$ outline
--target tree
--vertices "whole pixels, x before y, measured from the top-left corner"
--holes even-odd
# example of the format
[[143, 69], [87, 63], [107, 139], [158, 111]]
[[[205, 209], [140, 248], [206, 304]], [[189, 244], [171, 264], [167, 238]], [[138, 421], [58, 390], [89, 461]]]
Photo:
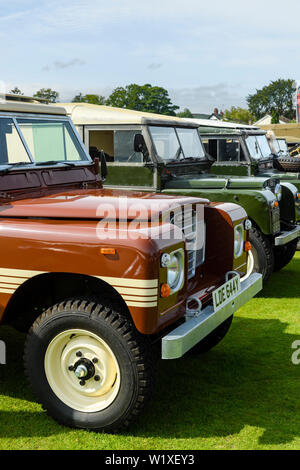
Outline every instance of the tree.
[[247, 97], [247, 101], [250, 112], [254, 115], [256, 119], [259, 119], [266, 114], [272, 114], [276, 111], [279, 116], [283, 116], [289, 119], [293, 119], [295, 113], [293, 103], [293, 97], [296, 90], [294, 84], [294, 80], [290, 79], [285, 80], [283, 79], [279, 79], [275, 81], [271, 81], [271, 83], [260, 90], [256, 90], [256, 93]]
[[72, 101], [73, 102], [82, 102], [87, 103], [100, 105], [104, 105], [105, 103], [105, 97], [101, 95], [94, 94], [90, 94], [82, 95], [82, 93], [80, 93], [74, 97]]
[[188, 108], [184, 108], [184, 110], [183, 111], [176, 114], [178, 117], [183, 118], [192, 118], [194, 117], [190, 110]]
[[131, 84], [124, 87], [117, 87], [108, 98], [106, 102], [107, 105], [117, 107], [131, 109], [141, 111], [176, 116], [175, 112], [179, 107], [172, 104], [168, 94], [168, 91], [161, 87], [153, 86], [146, 84], [142, 86], [135, 84]]
[[20, 89], [16, 86], [17, 87], [14, 87], [11, 91], [10, 89], [10, 93], [17, 95], [23, 95], [23, 94]]
[[42, 88], [33, 95], [33, 97], [47, 99], [49, 102], [54, 103], [56, 102], [59, 96], [59, 93], [56, 91], [49, 88], [48, 89]]
[[229, 110], [225, 110], [224, 113], [224, 120], [227, 121], [235, 122], [243, 124], [249, 124], [254, 121], [254, 116], [250, 113], [248, 109], [245, 109], [240, 107], [236, 107], [232, 106]]
[[272, 110], [272, 113], [271, 124], [278, 124], [279, 122], [279, 118], [280, 118], [279, 114], [277, 110]]

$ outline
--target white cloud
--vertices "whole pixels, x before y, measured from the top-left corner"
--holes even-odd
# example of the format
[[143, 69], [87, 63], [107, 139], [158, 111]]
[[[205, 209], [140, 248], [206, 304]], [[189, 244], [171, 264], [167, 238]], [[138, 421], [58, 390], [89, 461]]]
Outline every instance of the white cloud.
[[22, 88], [22, 80], [30, 92], [46, 86], [56, 89], [64, 96], [72, 98], [78, 91], [108, 95], [102, 91], [133, 83], [159, 85], [170, 90], [175, 104], [200, 112], [210, 112], [213, 107], [224, 107], [244, 105], [247, 94], [277, 78], [300, 78], [300, 65], [297, 61], [300, 39], [298, 31], [299, 1], [290, 0], [284, 9], [280, 0], [254, 0], [247, 4], [238, 0], [216, 0], [209, 2], [198, 0], [187, 0], [183, 5], [182, 0], [153, 0], [148, 2], [137, 0], [115, 0], [111, 2], [104, 0], [52, 0], [38, 3], [34, 0], [0, 0], [0, 14], [2, 78]]
[[47, 71], [49, 71], [53, 69], [59, 69], [57, 70], [64, 69], [65, 69], [76, 66], [81, 66], [85, 64], [86, 63], [84, 60], [76, 58], [73, 59], [66, 61], [55, 60], [53, 64], [44, 66], [43, 65], [42, 70]]
[[173, 89], [169, 90], [169, 94], [173, 102], [182, 108], [189, 108], [192, 112], [199, 113], [211, 113], [216, 106], [220, 110], [228, 109], [232, 106], [237, 106], [246, 107], [245, 99], [242, 93], [236, 92], [243, 87], [238, 84], [235, 86], [230, 86], [225, 83], [221, 83], [213, 85], [191, 88]]

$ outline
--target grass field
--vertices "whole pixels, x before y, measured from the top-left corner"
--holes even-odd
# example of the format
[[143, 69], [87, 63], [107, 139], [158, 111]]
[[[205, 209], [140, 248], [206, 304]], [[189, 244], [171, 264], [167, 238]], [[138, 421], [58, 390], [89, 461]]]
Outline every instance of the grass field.
[[187, 356], [177, 361], [161, 362], [159, 369], [159, 385], [148, 408], [129, 431], [121, 435], [106, 435], [68, 429], [57, 424], [34, 402], [23, 375], [22, 355], [24, 336], [7, 327], [0, 328], [0, 336], [7, 344], [7, 366], [0, 366], [0, 449], [145, 449], [149, 450], [192, 449], [300, 449], [300, 365], [294, 365], [291, 360], [293, 341], [300, 340], [300, 252], [282, 272], [273, 275], [264, 291], [245, 306], [235, 315], [232, 327], [226, 337], [216, 348], [201, 356]]

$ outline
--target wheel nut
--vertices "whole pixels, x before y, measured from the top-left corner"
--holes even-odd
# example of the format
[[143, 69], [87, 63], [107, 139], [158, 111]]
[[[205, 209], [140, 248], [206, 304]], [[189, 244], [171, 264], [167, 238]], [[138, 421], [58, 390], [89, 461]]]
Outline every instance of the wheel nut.
[[85, 384], [85, 381], [84, 380], [80, 380], [79, 384], [82, 386], [86, 385]]
[[77, 351], [79, 352], [76, 352], [76, 356], [78, 357], [82, 357], [82, 355], [81, 351]]
[[96, 357], [92, 359], [92, 361], [94, 364], [98, 363], [98, 359]]
[[97, 375], [95, 375], [94, 378], [95, 381], [100, 381], [100, 377]]

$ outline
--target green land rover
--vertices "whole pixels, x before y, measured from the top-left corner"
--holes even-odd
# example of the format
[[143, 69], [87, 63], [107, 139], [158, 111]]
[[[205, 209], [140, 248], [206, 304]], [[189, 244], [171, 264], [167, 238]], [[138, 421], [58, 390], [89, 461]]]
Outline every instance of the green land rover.
[[235, 202], [242, 206], [247, 212], [252, 224], [250, 239], [252, 246], [248, 272], [261, 272], [265, 282], [275, 269], [280, 269], [289, 262], [294, 253], [290, 254], [290, 248], [298, 238], [298, 228], [295, 224], [295, 196], [292, 185], [281, 185], [279, 177], [269, 176], [254, 177], [245, 173], [238, 175], [223, 176], [212, 174], [210, 170], [214, 160], [205, 150], [198, 132], [198, 124], [179, 118], [116, 108], [80, 103], [63, 103], [65, 108], [76, 126], [93, 158], [105, 156], [108, 167], [108, 175], [105, 183], [106, 187], [133, 189], [203, 197], [215, 202]]

